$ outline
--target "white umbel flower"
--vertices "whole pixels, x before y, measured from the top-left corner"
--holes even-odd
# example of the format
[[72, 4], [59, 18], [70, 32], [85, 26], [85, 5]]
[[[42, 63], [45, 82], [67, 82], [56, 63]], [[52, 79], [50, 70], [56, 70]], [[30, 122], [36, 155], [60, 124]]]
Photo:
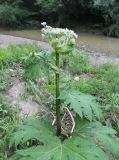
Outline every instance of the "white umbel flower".
[[44, 22], [41, 24], [45, 27], [42, 30], [42, 35], [43, 39], [45, 38], [51, 45], [55, 50], [55, 51], [63, 54], [71, 52], [73, 48], [76, 43], [75, 39], [78, 37], [76, 33], [73, 31], [66, 28], [66, 29], [57, 28], [53, 28], [53, 27], [47, 25], [46, 22]]

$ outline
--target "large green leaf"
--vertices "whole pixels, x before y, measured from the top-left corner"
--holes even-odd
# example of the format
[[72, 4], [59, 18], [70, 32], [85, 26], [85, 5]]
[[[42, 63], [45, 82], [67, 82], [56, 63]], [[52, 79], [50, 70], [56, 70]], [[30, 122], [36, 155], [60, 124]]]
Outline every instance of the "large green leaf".
[[75, 160], [102, 160], [102, 156], [103, 158], [103, 160], [108, 160], [108, 158], [102, 150], [97, 147], [92, 143], [89, 141], [88, 140], [77, 137], [73, 138], [62, 143], [57, 137], [53, 137], [53, 139], [49, 139], [49, 143], [43, 146], [32, 147], [28, 149], [22, 151], [17, 151], [17, 154], [21, 156], [20, 160], [32, 160], [30, 159], [37, 160]]
[[[31, 147], [27, 149], [17, 150], [15, 155], [14, 155], [9, 159], [12, 160], [103, 160], [109, 160], [108, 156], [107, 156], [103, 150], [99, 148], [97, 144], [94, 143], [90, 137], [91, 136], [82, 136], [82, 134], [78, 128], [76, 133], [74, 136], [64, 141], [62, 141], [57, 137], [56, 137], [54, 132], [52, 129], [50, 124], [46, 122], [44, 123], [42, 123], [38, 120], [36, 120], [32, 119], [31, 121], [27, 120], [27, 122], [22, 125], [25, 127], [20, 126], [19, 130], [16, 132], [16, 136], [18, 131], [22, 128], [26, 129], [25, 130], [25, 136], [27, 136], [27, 133], [29, 138], [29, 132], [32, 132], [35, 135], [31, 136], [31, 138], [29, 139], [35, 138], [34, 137], [42, 142], [42, 143], [36, 146]], [[27, 131], [27, 125], [29, 126], [33, 126], [31, 128], [31, 131], [28, 129]], [[77, 133], [77, 132], [80, 133], [80, 137]], [[39, 135], [38, 137], [38, 133], [39, 131]], [[34, 133], [33, 132], [34, 129]]]
[[75, 91], [71, 91], [67, 92], [68, 91], [65, 91], [61, 92], [59, 99], [64, 100], [65, 104], [69, 106], [72, 110], [73, 108], [75, 112], [82, 118], [83, 118], [83, 116], [89, 120], [92, 121], [93, 117], [97, 117], [99, 120], [102, 116], [102, 113], [100, 107], [96, 102], [96, 98], [93, 96], [86, 94], [84, 94], [80, 92]]
[[100, 145], [100, 144], [105, 148], [114, 156], [119, 160], [119, 143], [116, 139], [116, 131], [113, 129], [106, 126], [104, 126], [99, 122], [89, 122], [86, 120], [82, 120], [77, 116], [79, 118], [76, 118], [76, 127], [75, 134], [78, 135], [82, 135], [82, 137], [86, 137], [90, 139], [90, 138], [96, 141], [95, 142]]
[[51, 123], [49, 123], [48, 119], [46, 119], [43, 121], [42, 122], [36, 119], [32, 118], [29, 118], [25, 120], [23, 124], [17, 126], [17, 132], [14, 133], [11, 139], [10, 143], [10, 147], [14, 145], [16, 148], [19, 144], [23, 144], [25, 143], [29, 140], [34, 140], [34, 139], [39, 141], [44, 139], [45, 140], [47, 135], [47, 137], [54, 135], [55, 132], [54, 131], [51, 125]]

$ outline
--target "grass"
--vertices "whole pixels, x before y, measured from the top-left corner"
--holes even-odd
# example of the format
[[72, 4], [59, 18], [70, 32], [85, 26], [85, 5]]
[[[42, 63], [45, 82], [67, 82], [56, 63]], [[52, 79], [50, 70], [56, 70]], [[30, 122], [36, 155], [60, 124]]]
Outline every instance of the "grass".
[[14, 61], [15, 62], [19, 62], [19, 63], [23, 61], [23, 56], [26, 56], [30, 54], [30, 52], [35, 52], [39, 51], [39, 47], [36, 45], [11, 45], [7, 48], [0, 48], [0, 68], [9, 67], [9, 65], [12, 65]]
[[[61, 74], [61, 88], [67, 87], [68, 88], [78, 89], [79, 91], [93, 95], [97, 97], [99, 101], [102, 105], [104, 109], [105, 115], [105, 120], [107, 125], [110, 125], [117, 130], [119, 135], [119, 122], [118, 118], [119, 114], [119, 70], [112, 64], [106, 64], [98, 66], [93, 66], [89, 61], [87, 56], [83, 53], [78, 52], [78, 54], [62, 56], [61, 61], [61, 65], [63, 70], [65, 68], [66, 72], [63, 74]], [[49, 66], [46, 66], [44, 62], [39, 60], [35, 59], [35, 65], [32, 60], [32, 56], [29, 57], [30, 53], [37, 52], [41, 50], [38, 46], [34, 45], [21, 45], [13, 46], [13, 45], [6, 48], [0, 48], [0, 90], [2, 94], [11, 87], [14, 83], [15, 78], [22, 79], [26, 84], [26, 89], [24, 94], [32, 95], [34, 100], [39, 104], [44, 105], [53, 109], [55, 88], [54, 83], [54, 74], [51, 72], [49, 72]], [[14, 128], [14, 124], [18, 123], [17, 112], [9, 104], [3, 94], [0, 97], [0, 125], [2, 133], [2, 138], [0, 141], [0, 160], [4, 159], [9, 155], [9, 151], [8, 147], [9, 139]], [[46, 67], [44, 72], [43, 68]], [[49, 58], [52, 60], [52, 57]]]
[[14, 108], [9, 105], [9, 103], [6, 98], [2, 95], [0, 95], [0, 160], [2, 160], [6, 159], [11, 152], [9, 149], [9, 145], [8, 144], [13, 131], [16, 123], [18, 123], [19, 120], [17, 115], [18, 111], [14, 106]]
[[[83, 92], [88, 93], [92, 95], [96, 96], [100, 99], [103, 104], [108, 104], [112, 105], [110, 98], [119, 93], [119, 70], [117, 70], [117, 66], [116, 66], [112, 64], [105, 64], [97, 66], [93, 66], [89, 61], [87, 56], [86, 55], [79, 52], [79, 54], [71, 56], [70, 55], [66, 65], [66, 69], [70, 72], [71, 77], [77, 77], [80, 79], [77, 81], [70, 79], [68, 80], [68, 84], [70, 80], [72, 81], [74, 89], [76, 88]], [[67, 57], [66, 58], [67, 60]], [[64, 59], [63, 60], [64, 62]], [[70, 84], [71, 86], [71, 83]], [[116, 103], [117, 105], [117, 102]]]
[[119, 92], [119, 71], [115, 68], [117, 67], [107, 64], [105, 64], [95, 68], [94, 70], [94, 74], [90, 74], [90, 71], [89, 73], [89, 77], [88, 75], [86, 79], [86, 77], [81, 75], [78, 84], [79, 90], [81, 90], [83, 92], [89, 93], [98, 97], [106, 104], [109, 104], [110, 102], [109, 97], [112, 95], [118, 94]]
[[25, 59], [25, 57], [29, 55], [32, 52], [37, 52], [40, 50], [38, 46], [34, 45], [11, 45], [7, 48], [0, 48], [0, 160], [5, 160], [10, 155], [12, 151], [10, 150], [9, 149], [9, 141], [15, 126], [19, 121], [18, 110], [14, 105], [14, 107], [10, 105], [8, 100], [6, 96], [4, 96], [7, 90], [13, 85], [16, 78], [21, 79], [24, 70], [23, 67]]
[[[83, 53], [78, 52], [78, 54], [62, 56], [64, 57], [61, 60], [61, 64], [63, 69], [65, 66], [66, 73], [65, 75], [69, 72], [70, 74], [69, 78], [70, 77], [72, 79], [67, 79], [67, 81], [68, 85], [72, 86], [83, 92], [96, 96], [100, 99], [100, 102], [104, 105], [108, 105], [112, 106], [119, 105], [119, 104], [118, 100], [115, 100], [115, 95], [116, 97], [119, 92], [119, 72], [114, 65], [110, 64], [106, 64], [98, 66], [92, 66], [88, 60], [88, 57]], [[3, 91], [7, 89], [13, 84], [14, 78], [14, 77], [23, 78], [27, 81], [26, 82], [30, 80], [34, 82], [37, 87], [42, 87], [37, 85], [35, 81], [39, 82], [39, 77], [44, 77], [44, 79], [49, 79], [45, 85], [45, 89], [52, 90], [52, 87], [54, 91], [54, 87], [52, 83], [52, 77], [53, 79], [52, 73], [48, 73], [49, 68], [45, 68], [46, 75], [43, 74], [44, 62], [38, 61], [40, 60], [35, 59], [35, 63], [34, 65], [34, 60], [32, 57], [28, 59], [28, 54], [29, 56], [31, 52], [39, 52], [40, 50], [39, 46], [33, 45], [21, 45], [13, 46], [13, 45], [6, 48], [1, 48], [0, 51], [0, 90]], [[80, 77], [78, 81], [72, 80], [76, 76]], [[65, 76], [65, 82], [67, 77]], [[64, 75], [62, 75], [62, 79], [63, 77]]]
[[0, 72], [0, 90], [1, 92], [6, 90], [10, 88], [8, 87], [11, 87], [13, 83], [12, 78], [12, 74], [10, 70], [8, 69], [1, 69]]

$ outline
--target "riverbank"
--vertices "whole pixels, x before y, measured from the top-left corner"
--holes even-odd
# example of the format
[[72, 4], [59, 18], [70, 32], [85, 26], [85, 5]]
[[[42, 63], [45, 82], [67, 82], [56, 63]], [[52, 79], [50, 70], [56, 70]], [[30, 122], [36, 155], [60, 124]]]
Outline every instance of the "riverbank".
[[[117, 54], [113, 55], [109, 54], [107, 54], [104, 52], [99, 52], [97, 51], [96, 53], [95, 49], [91, 49], [90, 47], [84, 47], [84, 45], [81, 45], [83, 44], [77, 42], [77, 47], [81, 50], [87, 54], [88, 54], [90, 61], [92, 64], [97, 65], [107, 63], [113, 63], [117, 65], [119, 65], [119, 55]], [[0, 38], [0, 43], [1, 47], [6, 47], [10, 44], [34, 44], [34, 43], [38, 45], [43, 49], [52, 50], [51, 46], [47, 43], [42, 41], [34, 40], [25, 38], [17, 37], [9, 35], [2, 35], [1, 33]], [[117, 50], [119, 49], [119, 45], [117, 45]], [[94, 47], [96, 47], [95, 45]], [[118, 42], [118, 39], [117, 40]]]
[[[87, 52], [101, 53], [102, 56], [102, 53], [106, 55], [119, 56], [119, 39], [117, 38], [113, 38], [104, 36], [97, 32], [98, 33], [94, 33], [83, 31], [77, 30], [78, 37], [77, 42], [77, 43], [79, 47]], [[40, 41], [42, 41], [41, 32], [40, 30], [29, 30], [13, 31], [12, 30], [10, 31], [1, 29], [0, 32], [0, 34], [5, 35], [10, 35], [12, 36], [25, 38]]]

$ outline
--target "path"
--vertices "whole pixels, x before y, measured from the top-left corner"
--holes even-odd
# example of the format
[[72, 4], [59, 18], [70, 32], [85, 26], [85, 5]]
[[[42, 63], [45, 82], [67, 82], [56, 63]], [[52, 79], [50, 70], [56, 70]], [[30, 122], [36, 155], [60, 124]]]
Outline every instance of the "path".
[[[8, 35], [0, 35], [0, 41], [1, 47], [6, 47], [10, 44], [38, 44], [41, 48], [45, 49], [50, 50], [52, 49], [50, 45], [48, 43], [40, 41], [28, 39], [26, 38], [16, 37]], [[95, 65], [107, 63], [113, 63], [117, 65], [119, 65], [119, 56], [115, 56], [109, 55], [108, 56], [102, 53], [98, 53], [90, 50], [85, 49], [83, 45], [77, 45], [81, 50], [86, 51], [86, 52], [89, 56], [90, 62]]]

